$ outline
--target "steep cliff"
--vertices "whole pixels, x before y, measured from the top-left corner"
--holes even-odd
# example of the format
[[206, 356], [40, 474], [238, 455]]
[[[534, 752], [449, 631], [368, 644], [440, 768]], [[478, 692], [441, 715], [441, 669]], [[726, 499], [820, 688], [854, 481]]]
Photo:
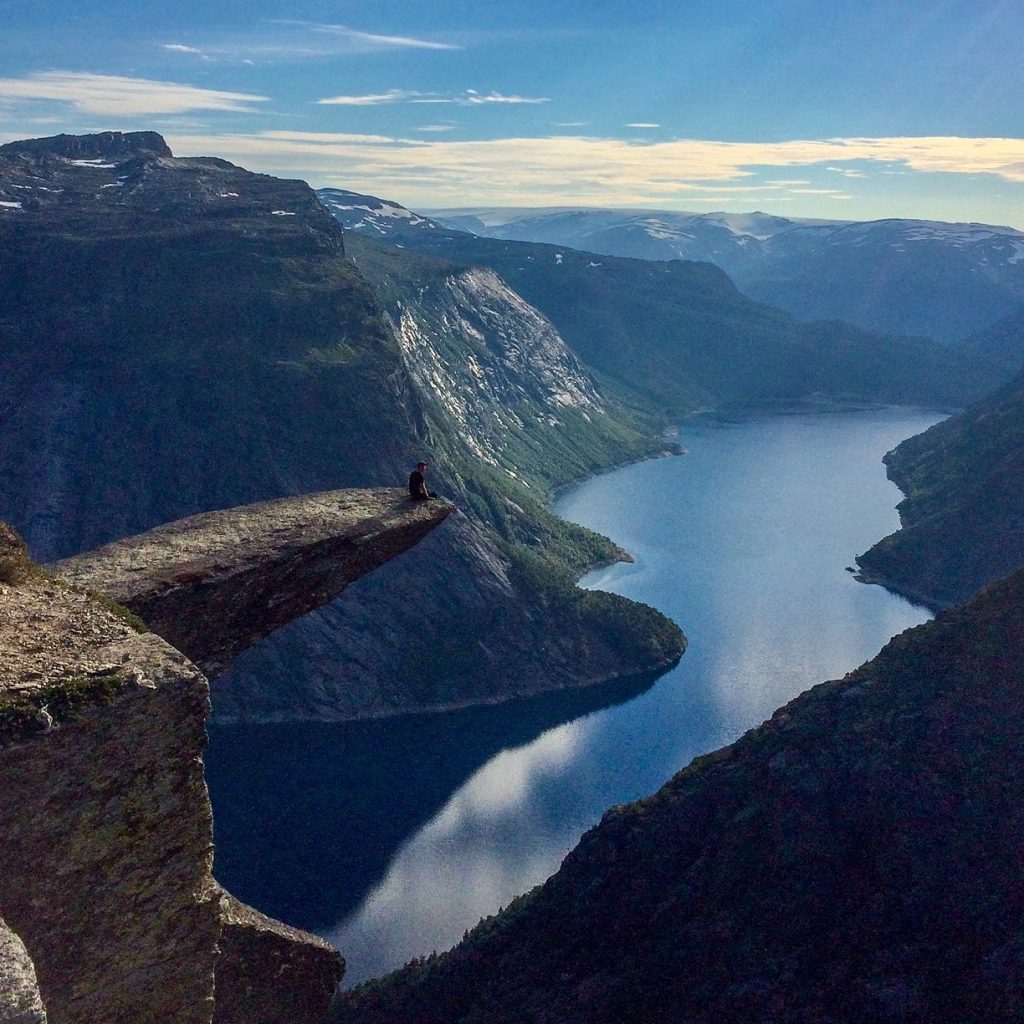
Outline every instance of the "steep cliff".
[[[430, 458], [433, 487], [458, 502], [477, 523], [498, 530], [510, 565], [546, 559], [551, 580], [526, 570], [509, 574], [513, 602], [532, 610], [522, 625], [544, 617], [552, 588], [586, 565], [617, 556], [610, 541], [557, 520], [544, 504], [548, 487], [661, 447], [605, 403], [551, 326], [494, 276], [468, 275], [436, 286], [405, 319], [386, 312], [346, 253], [341, 230], [305, 184], [254, 174], [217, 159], [175, 159], [154, 133], [106, 134], [0, 145], [0, 364], [0, 459], [6, 470], [0, 513], [24, 534], [37, 558], [50, 561], [208, 510], [329, 488], [401, 483], [417, 458]], [[463, 577], [484, 579], [491, 566], [470, 563], [454, 533], [427, 575], [387, 568], [395, 598], [367, 628], [379, 648], [407, 645], [417, 635], [402, 624], [404, 595], [414, 591], [424, 606], [449, 610], [433, 620], [459, 664], [471, 665], [482, 648], [494, 654], [467, 689], [494, 698], [519, 692], [511, 649], [527, 645], [501, 608], [479, 614], [493, 587], [464, 587]], [[580, 595], [562, 658], [555, 638], [551, 684], [584, 685], [607, 675], [599, 637], [623, 623], [625, 602], [604, 609]], [[316, 717], [323, 702], [311, 690], [304, 704], [293, 686], [248, 660], [247, 687], [262, 715]], [[628, 672], [648, 670], [664, 660], [645, 654], [645, 637], [672, 636], [675, 656], [682, 652], [682, 634], [656, 612], [633, 608], [633, 657], [621, 660]], [[317, 650], [334, 662], [368, 639], [346, 629], [344, 607], [322, 612], [333, 623], [330, 644]], [[378, 673], [369, 684], [382, 693], [389, 681]], [[453, 605], [452, 592], [465, 594], [468, 606]], [[494, 536], [471, 550], [495, 549]]]
[[487, 1022], [719, 1022], [900, 1022], [904, 1024], [1010, 1024], [1024, 1016], [1024, 910], [1022, 830], [1024, 819], [1024, 573], [1019, 573], [932, 622], [895, 637], [877, 657], [843, 679], [810, 689], [730, 747], [696, 760], [651, 798], [610, 810], [548, 882], [481, 925], [450, 953], [429, 958], [345, 995], [334, 1019], [372, 1024]]
[[220, 928], [212, 865], [211, 821], [201, 762], [208, 697], [207, 681], [185, 658], [154, 634], [144, 633], [88, 596], [46, 578], [31, 578], [16, 585], [0, 585], [0, 721], [3, 733], [0, 767], [5, 782], [0, 797], [0, 912], [25, 944], [38, 975], [40, 990], [51, 1020], [58, 1022], [210, 1021], [217, 947]]
[[54, 573], [79, 586], [106, 594], [133, 612], [211, 676], [223, 670], [235, 656], [279, 628], [338, 597], [350, 583], [412, 547], [455, 510], [444, 500], [411, 502], [406, 491], [394, 489], [327, 491], [200, 514], [53, 564]]
[[[318, 1022], [342, 973], [342, 959], [325, 942], [259, 915], [224, 893], [213, 879], [212, 822], [202, 763], [209, 700], [207, 680], [185, 656], [109, 599], [35, 568], [18, 536], [0, 524], [0, 864], [0, 1019], [23, 1022], [41, 1019], [42, 1005], [56, 1024], [135, 1024], [139, 1021], [251, 1024], [255, 1021]], [[149, 606], [175, 631], [172, 613], [192, 620], [180, 633], [191, 641], [206, 627], [218, 639], [200, 647], [215, 662], [240, 646], [236, 608], [246, 609], [247, 638], [305, 611], [309, 601], [296, 601], [295, 580], [305, 577], [320, 600], [416, 543], [452, 510], [439, 501], [415, 505], [388, 491], [310, 496], [201, 517], [117, 546], [68, 568], [104, 586], [157, 595]]]
[[0, 514], [20, 530], [36, 557], [50, 561], [201, 511], [305, 492], [395, 480], [423, 440], [418, 431], [419, 407], [397, 346], [364, 281], [345, 256], [341, 233], [306, 184], [254, 174], [217, 159], [177, 159], [155, 146], [153, 133], [78, 137], [71, 157], [69, 137], [0, 146], [0, 189], [9, 205], [0, 214], [0, 454], [6, 471]]

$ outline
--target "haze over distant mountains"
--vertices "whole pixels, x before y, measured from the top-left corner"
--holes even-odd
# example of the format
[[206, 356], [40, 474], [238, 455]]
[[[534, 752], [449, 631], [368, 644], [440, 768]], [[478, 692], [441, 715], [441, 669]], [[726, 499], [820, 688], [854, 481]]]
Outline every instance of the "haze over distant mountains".
[[761, 213], [689, 213], [651, 210], [533, 209], [490, 209], [436, 210], [429, 214], [443, 226], [491, 237], [565, 245], [595, 253], [658, 260], [682, 259], [710, 261], [725, 270], [748, 296], [780, 307], [805, 320], [840, 318], [864, 328], [885, 333], [922, 334], [956, 342], [995, 321], [1024, 303], [1024, 232], [1001, 226], [893, 219], [864, 222], [787, 218]]

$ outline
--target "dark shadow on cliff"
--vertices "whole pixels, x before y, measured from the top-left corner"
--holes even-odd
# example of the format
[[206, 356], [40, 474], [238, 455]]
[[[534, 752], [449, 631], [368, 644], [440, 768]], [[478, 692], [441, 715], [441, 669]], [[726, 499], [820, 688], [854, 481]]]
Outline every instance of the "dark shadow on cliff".
[[662, 673], [652, 673], [582, 690], [565, 691], [507, 704], [428, 715], [417, 715], [348, 723], [294, 723], [211, 727], [205, 763], [215, 822], [215, 878], [238, 898], [295, 926], [314, 930], [328, 928], [347, 916], [382, 878], [401, 844], [440, 810], [454, 791], [485, 763], [501, 751], [529, 743], [545, 731], [586, 714], [627, 701], [647, 690]]

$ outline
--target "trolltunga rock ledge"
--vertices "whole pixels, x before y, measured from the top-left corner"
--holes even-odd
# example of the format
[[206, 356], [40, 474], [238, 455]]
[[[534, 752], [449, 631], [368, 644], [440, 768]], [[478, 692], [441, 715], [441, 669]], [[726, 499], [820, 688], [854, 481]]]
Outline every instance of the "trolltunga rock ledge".
[[141, 617], [153, 631], [169, 641], [210, 676], [218, 674], [240, 653], [284, 624], [333, 600], [353, 581], [416, 544], [455, 510], [444, 500], [412, 503], [403, 489], [381, 488], [339, 490], [286, 498], [192, 516], [53, 564], [51, 568], [60, 576], [80, 586], [105, 593]]
[[[343, 959], [328, 944], [246, 907], [225, 893], [213, 878], [212, 818], [202, 763], [209, 698], [208, 682], [184, 653], [206, 666], [217, 666], [273, 628], [336, 596], [348, 583], [410, 547], [453, 511], [445, 501], [411, 503], [403, 492], [389, 489], [324, 492], [192, 517], [57, 565], [63, 580], [32, 565], [18, 536], [0, 525], [0, 796], [0, 1024], [140, 1024], [254, 1024], [255, 1020], [318, 1024], [343, 973]], [[150, 621], [152, 633], [99, 593], [117, 598]]]

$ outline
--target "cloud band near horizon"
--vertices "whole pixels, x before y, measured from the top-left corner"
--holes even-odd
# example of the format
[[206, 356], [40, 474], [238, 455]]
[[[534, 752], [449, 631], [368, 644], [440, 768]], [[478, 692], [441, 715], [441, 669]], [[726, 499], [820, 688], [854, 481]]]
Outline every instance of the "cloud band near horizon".
[[[420, 197], [429, 194], [436, 206], [456, 198], [464, 206], [467, 194], [479, 197], [478, 204], [563, 202], [631, 203], [691, 198], [707, 193], [786, 191], [786, 183], [753, 183], [757, 170], [818, 165], [831, 169], [854, 161], [891, 165], [921, 173], [992, 174], [1010, 182], [1024, 183], [1024, 139], [1005, 138], [919, 137], [847, 138], [769, 142], [732, 142], [692, 139], [658, 142], [567, 136], [463, 141], [271, 130], [251, 135], [235, 134], [216, 136], [173, 135], [171, 146], [183, 155], [216, 154], [259, 170], [300, 175], [319, 183], [355, 188], [377, 187], [377, 193]], [[848, 198], [842, 187], [831, 191], [834, 199]]]

